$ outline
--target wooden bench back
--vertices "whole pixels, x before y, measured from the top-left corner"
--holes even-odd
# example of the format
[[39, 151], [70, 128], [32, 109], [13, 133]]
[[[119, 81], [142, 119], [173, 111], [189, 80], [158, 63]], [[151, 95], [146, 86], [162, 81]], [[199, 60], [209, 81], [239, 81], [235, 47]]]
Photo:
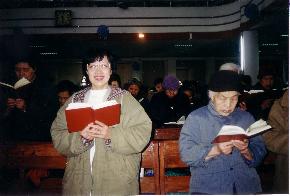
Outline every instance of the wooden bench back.
[[166, 140], [161, 142], [160, 143], [159, 149], [160, 163], [160, 182], [161, 194], [181, 192], [186, 193], [188, 193], [189, 189], [189, 186], [190, 176], [166, 176], [166, 169], [180, 168], [184, 168], [185, 169], [189, 167], [186, 164], [181, 161], [179, 153], [179, 149], [178, 140]]
[[[22, 176], [25, 169], [33, 169], [37, 168], [46, 169], [65, 169], [66, 158], [60, 154], [56, 150], [51, 143], [45, 142], [24, 142], [26, 143], [8, 144], [0, 144], [0, 149], [1, 157], [0, 155], [1, 164], [0, 166], [12, 169], [20, 169]], [[153, 169], [155, 175], [153, 176], [144, 177], [140, 179], [140, 187], [141, 193], [160, 194], [159, 181], [159, 169], [158, 148], [158, 144], [156, 141], [152, 141], [142, 154], [142, 158], [141, 167]]]
[[65, 169], [66, 158], [58, 153], [51, 143], [37, 142], [31, 142], [29, 143], [20, 143], [16, 144], [6, 145], [5, 151], [6, 157], [6, 167], [10, 168], [25, 169], [33, 168], [52, 169]]
[[143, 193], [160, 194], [159, 179], [159, 166], [158, 147], [158, 142], [156, 141], [151, 141], [149, 145], [142, 153], [142, 155], [141, 168], [150, 169], [152, 169], [154, 174], [154, 176], [148, 176], [140, 177], [140, 192]]

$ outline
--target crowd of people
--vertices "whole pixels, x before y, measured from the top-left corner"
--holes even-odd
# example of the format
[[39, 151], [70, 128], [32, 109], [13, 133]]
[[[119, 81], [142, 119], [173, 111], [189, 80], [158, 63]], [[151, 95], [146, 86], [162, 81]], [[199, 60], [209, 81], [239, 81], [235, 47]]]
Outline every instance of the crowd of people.
[[[112, 73], [113, 58], [108, 51], [96, 51], [85, 59], [84, 65], [89, 85], [82, 88], [68, 80], [62, 80], [55, 86], [37, 76], [37, 64], [25, 58], [15, 63], [15, 69], [16, 81], [26, 78], [29, 82], [18, 90], [1, 87], [1, 117], [1, 140], [28, 141], [52, 141], [56, 149], [69, 159], [64, 174], [63, 195], [83, 195], [110, 194], [134, 195], [139, 193], [138, 175], [140, 164], [141, 153], [149, 142], [154, 129], [162, 127], [166, 122], [175, 122], [182, 117], [186, 118], [185, 123], [182, 127], [179, 142], [181, 158], [191, 169], [190, 194], [253, 194], [262, 192], [260, 180], [255, 168], [261, 164], [268, 150], [277, 154], [277, 163], [273, 192], [278, 193], [285, 193], [289, 191], [288, 184], [288, 143], [289, 139], [288, 98], [288, 91], [275, 87], [275, 73], [268, 69], [260, 69], [258, 76], [259, 82], [255, 85], [251, 86], [251, 78], [240, 73], [239, 66], [233, 63], [227, 63], [220, 66], [220, 70], [213, 75], [208, 85], [202, 85], [197, 81], [181, 80], [172, 75], [157, 78], [152, 82], [153, 86], [149, 88], [136, 78], [132, 78], [122, 86], [121, 79], [117, 73]], [[88, 124], [84, 129], [74, 133], [68, 133], [66, 124], [65, 109], [70, 102], [83, 102], [91, 104], [101, 103], [109, 100], [115, 100], [121, 104], [121, 111], [120, 124], [110, 127], [103, 123], [98, 121]], [[265, 120], [274, 128], [262, 136], [258, 135], [244, 140], [233, 140], [213, 144], [212, 140], [223, 125], [228, 124], [237, 125], [245, 129], [254, 122], [261, 118]]]

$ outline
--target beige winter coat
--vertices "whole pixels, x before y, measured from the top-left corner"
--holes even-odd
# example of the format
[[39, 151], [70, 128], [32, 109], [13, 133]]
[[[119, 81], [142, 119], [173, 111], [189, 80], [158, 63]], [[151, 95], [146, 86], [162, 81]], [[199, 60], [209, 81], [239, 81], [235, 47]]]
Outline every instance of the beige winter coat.
[[[79, 132], [72, 133], [68, 133], [64, 111], [71, 99], [59, 110], [57, 116], [52, 125], [51, 129], [51, 133], [54, 146], [59, 152], [67, 157], [67, 163], [63, 180], [63, 195], [71, 196], [76, 195], [81, 196], [90, 195], [134, 195], [139, 193], [139, 183], [138, 181], [141, 155], [141, 152], [149, 142], [151, 134], [151, 129], [152, 125], [151, 121], [140, 104], [128, 93], [119, 90], [117, 91], [113, 90], [107, 99], [114, 99], [121, 104], [121, 109], [120, 124], [110, 128], [111, 134], [111, 146], [105, 145], [104, 139], [95, 139], [95, 153], [91, 172], [89, 160], [89, 150], [92, 146], [85, 146], [82, 142]], [[88, 89], [79, 92], [74, 95], [74, 99], [81, 102], [85, 100], [88, 93]]]
[[270, 111], [268, 120], [273, 129], [267, 132], [263, 135], [266, 145], [269, 150], [277, 155], [275, 163], [275, 173], [274, 182], [273, 193], [289, 193], [289, 175], [288, 177], [289, 171], [289, 113], [288, 115], [289, 107], [289, 99], [288, 90], [284, 93], [283, 97], [275, 101]]

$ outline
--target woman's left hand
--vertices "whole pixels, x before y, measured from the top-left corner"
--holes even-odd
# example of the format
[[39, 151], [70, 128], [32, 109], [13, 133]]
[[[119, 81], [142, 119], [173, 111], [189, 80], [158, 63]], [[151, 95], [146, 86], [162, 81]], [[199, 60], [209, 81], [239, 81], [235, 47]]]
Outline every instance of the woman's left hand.
[[244, 141], [238, 140], [232, 140], [232, 144], [236, 147], [245, 158], [249, 160], [252, 160], [253, 158], [252, 154], [248, 147], [249, 143], [249, 140], [247, 139], [242, 140]]
[[94, 123], [94, 124], [96, 128], [96, 132], [95, 137], [97, 138], [110, 139], [110, 134], [109, 127], [105, 124], [101, 122], [96, 120]]

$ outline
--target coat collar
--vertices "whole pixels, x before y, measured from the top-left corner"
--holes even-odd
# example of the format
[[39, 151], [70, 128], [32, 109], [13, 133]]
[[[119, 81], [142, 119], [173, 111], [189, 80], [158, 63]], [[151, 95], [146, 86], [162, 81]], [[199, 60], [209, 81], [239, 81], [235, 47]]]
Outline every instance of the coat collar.
[[[84, 102], [85, 96], [88, 91], [91, 90], [91, 87], [88, 87], [79, 91], [73, 95], [73, 102]], [[107, 99], [108, 100], [112, 100], [123, 95], [124, 94], [129, 92], [125, 90], [123, 90], [120, 88], [111, 88], [111, 91]]]

